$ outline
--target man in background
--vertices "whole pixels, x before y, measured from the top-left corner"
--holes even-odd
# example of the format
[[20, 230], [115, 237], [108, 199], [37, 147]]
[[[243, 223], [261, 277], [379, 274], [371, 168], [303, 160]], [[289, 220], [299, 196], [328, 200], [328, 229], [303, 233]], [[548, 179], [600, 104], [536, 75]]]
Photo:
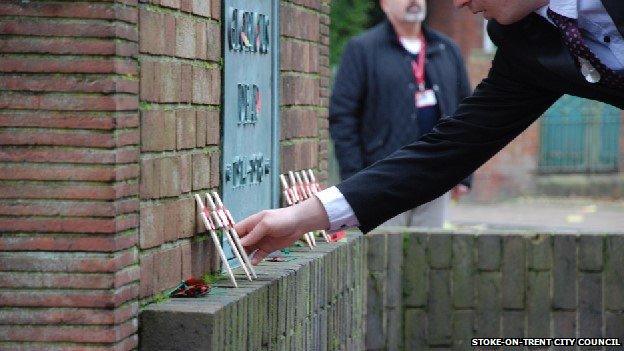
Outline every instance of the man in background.
[[[342, 181], [429, 132], [441, 117], [454, 113], [462, 99], [470, 95], [471, 91], [464, 63], [458, 48], [450, 39], [422, 25], [427, 13], [425, 0], [380, 0], [380, 6], [387, 17], [384, 21], [351, 40], [347, 43], [335, 81], [329, 111], [330, 130], [334, 143]], [[390, 219], [384, 225], [442, 227], [445, 221], [450, 195], [447, 191], [442, 196]], [[454, 188], [454, 193], [467, 193], [471, 178], [466, 178]]]

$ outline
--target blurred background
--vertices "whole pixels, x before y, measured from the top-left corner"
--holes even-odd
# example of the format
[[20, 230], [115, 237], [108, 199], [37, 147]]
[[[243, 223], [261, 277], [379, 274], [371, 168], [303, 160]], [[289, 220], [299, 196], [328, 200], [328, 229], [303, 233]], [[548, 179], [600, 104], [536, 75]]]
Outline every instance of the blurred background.
[[[624, 206], [624, 135], [622, 111], [609, 105], [565, 95], [526, 131], [476, 172], [471, 192], [452, 207], [451, 220], [454, 224], [485, 226], [540, 226], [546, 222], [555, 227], [589, 227], [624, 228], [624, 220], [620, 219]], [[473, 88], [487, 75], [496, 48], [489, 38], [485, 29], [487, 23], [482, 17], [469, 15], [468, 11], [455, 9], [451, 0], [428, 1], [427, 25], [451, 37], [461, 48]], [[353, 36], [383, 20], [384, 16], [377, 1], [355, 0], [334, 0], [332, 4], [330, 34], [330, 63], [334, 72], [340, 59], [345, 43]], [[329, 184], [339, 182], [338, 167], [330, 144]], [[491, 216], [494, 208], [500, 217]]]

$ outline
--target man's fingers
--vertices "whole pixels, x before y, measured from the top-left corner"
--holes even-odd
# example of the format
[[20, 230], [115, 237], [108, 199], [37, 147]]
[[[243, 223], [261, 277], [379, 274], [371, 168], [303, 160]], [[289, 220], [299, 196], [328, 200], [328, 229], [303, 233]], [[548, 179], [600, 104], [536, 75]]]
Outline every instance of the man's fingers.
[[261, 221], [256, 222], [254, 228], [249, 231], [247, 235], [244, 236], [241, 240], [242, 245], [246, 247], [254, 245], [260, 241], [267, 233], [267, 228], [265, 224]]
[[257, 224], [262, 218], [262, 212], [254, 214], [235, 224], [234, 228], [237, 232], [241, 238], [245, 237]]
[[255, 265], [259, 264], [269, 253], [261, 249], [258, 249], [254, 254], [252, 260], [252, 264]]

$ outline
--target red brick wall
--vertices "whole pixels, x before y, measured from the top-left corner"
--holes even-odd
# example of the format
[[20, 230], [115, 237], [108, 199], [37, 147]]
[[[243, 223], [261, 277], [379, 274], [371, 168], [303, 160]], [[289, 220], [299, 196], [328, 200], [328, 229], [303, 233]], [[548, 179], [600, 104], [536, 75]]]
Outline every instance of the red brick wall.
[[137, 251], [139, 216], [139, 117], [137, 110], [139, 104], [137, 6], [136, 1], [86, 1], [78, 3], [1, 1], [0, 6], [0, 109], [0, 231], [0, 306], [0, 350], [78, 349], [81, 343], [112, 349], [130, 349], [136, 346], [139, 271]]
[[220, 130], [221, 72], [221, 38], [219, 1], [170, 1], [152, 0], [139, 5], [139, 42], [141, 142], [140, 167], [140, 224], [139, 228], [140, 298], [142, 303], [148, 303], [153, 295], [174, 286], [191, 275], [200, 276], [215, 268], [211, 247], [206, 240], [197, 240], [196, 234], [203, 231], [195, 217], [194, 192], [218, 188], [219, 182], [220, 150], [219, 146]]
[[[137, 315], [141, 304], [151, 302], [156, 295], [190, 275], [200, 276], [217, 268], [210, 239], [206, 241], [196, 221], [193, 193], [218, 188], [220, 160], [221, 44], [220, 0], [98, 0], [78, 2], [9, 0], [0, 2], [0, 168], [0, 304], [0, 350], [84, 350], [129, 350], [137, 347]], [[329, 4], [324, 0], [298, 0], [282, 3], [281, 40], [282, 108], [281, 169], [315, 168], [325, 180], [327, 173], [328, 38]]]

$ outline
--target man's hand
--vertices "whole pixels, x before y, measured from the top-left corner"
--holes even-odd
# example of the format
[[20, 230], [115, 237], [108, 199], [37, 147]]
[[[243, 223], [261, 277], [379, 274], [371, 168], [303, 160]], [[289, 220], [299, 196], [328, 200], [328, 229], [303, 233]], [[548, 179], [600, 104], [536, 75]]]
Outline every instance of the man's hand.
[[469, 193], [470, 192], [470, 188], [462, 184], [459, 184], [453, 188], [451, 192], [451, 196], [453, 200], [457, 201], [458, 200], [463, 196]]
[[318, 199], [314, 196], [301, 203], [287, 208], [267, 210], [252, 215], [236, 224], [235, 228], [241, 237], [241, 242], [248, 252], [255, 252], [251, 263], [256, 265], [270, 253], [289, 246], [310, 231], [330, 228], [328, 218], [324, 208]]

